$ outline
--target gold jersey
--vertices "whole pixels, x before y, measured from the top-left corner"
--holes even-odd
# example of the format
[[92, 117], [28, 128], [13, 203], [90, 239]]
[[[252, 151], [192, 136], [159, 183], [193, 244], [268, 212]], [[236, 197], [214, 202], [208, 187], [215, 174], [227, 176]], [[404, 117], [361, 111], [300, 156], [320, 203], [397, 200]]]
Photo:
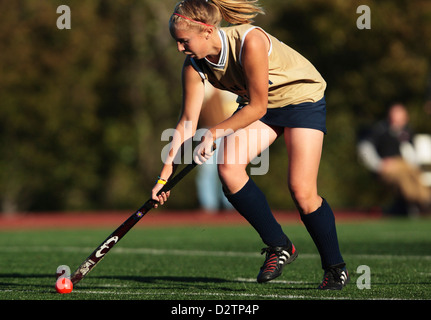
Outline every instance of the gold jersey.
[[266, 34], [270, 43], [270, 48], [268, 53], [269, 65], [268, 108], [277, 108], [307, 102], [316, 102], [323, 98], [326, 87], [326, 83], [320, 74], [312, 64], [300, 54], [274, 37], [270, 35], [260, 28], [249, 24], [218, 29], [222, 47], [219, 60], [217, 64], [211, 62], [205, 58], [198, 60], [192, 58], [192, 64], [204, 80], [208, 80], [214, 87], [232, 92], [239, 96], [238, 102], [246, 105], [249, 101], [245, 75], [242, 68], [242, 51], [245, 38], [250, 31], [257, 28]]

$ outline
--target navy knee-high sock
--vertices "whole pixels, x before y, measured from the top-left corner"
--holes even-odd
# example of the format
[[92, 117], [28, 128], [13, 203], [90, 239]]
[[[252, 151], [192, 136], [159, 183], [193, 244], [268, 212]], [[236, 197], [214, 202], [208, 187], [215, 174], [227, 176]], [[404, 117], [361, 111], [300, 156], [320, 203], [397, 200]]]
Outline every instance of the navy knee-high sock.
[[306, 227], [306, 228], [313, 240], [319, 252], [321, 258], [322, 268], [325, 269], [330, 266], [344, 264], [339, 248], [334, 215], [328, 203], [323, 199], [321, 207], [309, 214], [301, 214], [301, 219]]
[[226, 194], [226, 196], [229, 201], [234, 207], [254, 228], [259, 234], [265, 244], [269, 246], [285, 246], [290, 245], [290, 241], [284, 233], [281, 227], [274, 217], [264, 194], [250, 178], [241, 190], [234, 194]]

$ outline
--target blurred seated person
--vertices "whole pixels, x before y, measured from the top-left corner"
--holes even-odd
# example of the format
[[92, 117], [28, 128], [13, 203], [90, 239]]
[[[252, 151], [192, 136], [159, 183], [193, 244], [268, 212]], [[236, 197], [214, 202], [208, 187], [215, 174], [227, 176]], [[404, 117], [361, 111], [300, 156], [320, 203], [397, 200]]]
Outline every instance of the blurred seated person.
[[406, 107], [400, 103], [394, 103], [389, 107], [387, 119], [379, 122], [373, 126], [369, 135], [361, 140], [358, 145], [358, 149], [359, 157], [367, 168], [378, 175], [383, 181], [394, 188], [396, 193], [395, 203], [388, 213], [414, 215], [428, 211], [431, 203], [431, 190], [423, 184], [420, 177], [421, 173], [416, 160], [416, 153], [412, 144], [413, 132], [409, 125], [409, 116]]

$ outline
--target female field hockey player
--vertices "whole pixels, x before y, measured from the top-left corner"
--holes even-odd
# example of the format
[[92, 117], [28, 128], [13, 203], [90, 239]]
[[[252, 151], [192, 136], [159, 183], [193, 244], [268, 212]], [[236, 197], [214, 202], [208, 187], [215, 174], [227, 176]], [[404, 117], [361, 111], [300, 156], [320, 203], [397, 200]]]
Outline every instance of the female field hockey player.
[[[176, 127], [177, 133], [170, 145], [171, 152], [164, 164], [157, 182], [152, 191], [152, 197], [163, 205], [170, 193], [155, 196], [174, 171], [173, 159], [185, 141], [191, 138], [190, 133], [195, 134], [203, 100], [205, 81], [209, 81], [214, 87], [232, 92], [239, 96], [240, 107], [231, 117], [207, 130], [198, 146], [194, 149], [194, 160], [200, 165], [211, 157], [213, 142], [220, 137], [224, 137], [224, 158], [218, 160], [218, 172], [227, 198], [239, 213], [253, 226], [267, 246], [262, 252], [266, 252], [266, 258], [257, 277], [259, 283], [269, 281], [281, 275], [284, 266], [294, 261], [299, 254], [274, 217], [263, 193], [248, 175], [246, 171], [247, 164], [273, 143], [279, 136], [283, 134], [288, 156], [288, 185], [292, 198], [298, 209], [302, 220], [318, 249], [324, 274], [323, 280], [318, 289], [341, 289], [347, 284], [349, 277], [339, 248], [334, 215], [328, 203], [317, 192], [317, 178], [326, 126], [325, 81], [311, 63], [298, 53], [260, 28], [250, 24], [257, 15], [263, 12], [256, 0], [183, 0], [177, 4], [169, 22], [170, 32], [177, 44], [178, 50], [186, 55], [182, 73], [183, 93], [183, 105], [180, 119]], [[222, 19], [233, 25], [225, 28], [219, 27]], [[248, 156], [245, 162], [237, 160], [244, 154]], [[239, 143], [233, 142], [235, 138], [239, 136]], [[225, 146], [235, 146], [233, 150]]]

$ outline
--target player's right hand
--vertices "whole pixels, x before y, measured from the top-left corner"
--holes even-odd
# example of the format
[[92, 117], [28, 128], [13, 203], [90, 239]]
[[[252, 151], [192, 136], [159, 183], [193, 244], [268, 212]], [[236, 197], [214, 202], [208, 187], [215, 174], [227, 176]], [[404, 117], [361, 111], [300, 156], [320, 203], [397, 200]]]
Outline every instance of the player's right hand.
[[163, 192], [159, 195], [156, 194], [163, 188], [163, 185], [161, 184], [156, 183], [152, 190], [152, 199], [158, 202], [159, 203], [155, 203], [153, 207], [156, 208], [160, 205], [162, 205], [166, 202], [170, 195], [170, 191], [166, 192]]

